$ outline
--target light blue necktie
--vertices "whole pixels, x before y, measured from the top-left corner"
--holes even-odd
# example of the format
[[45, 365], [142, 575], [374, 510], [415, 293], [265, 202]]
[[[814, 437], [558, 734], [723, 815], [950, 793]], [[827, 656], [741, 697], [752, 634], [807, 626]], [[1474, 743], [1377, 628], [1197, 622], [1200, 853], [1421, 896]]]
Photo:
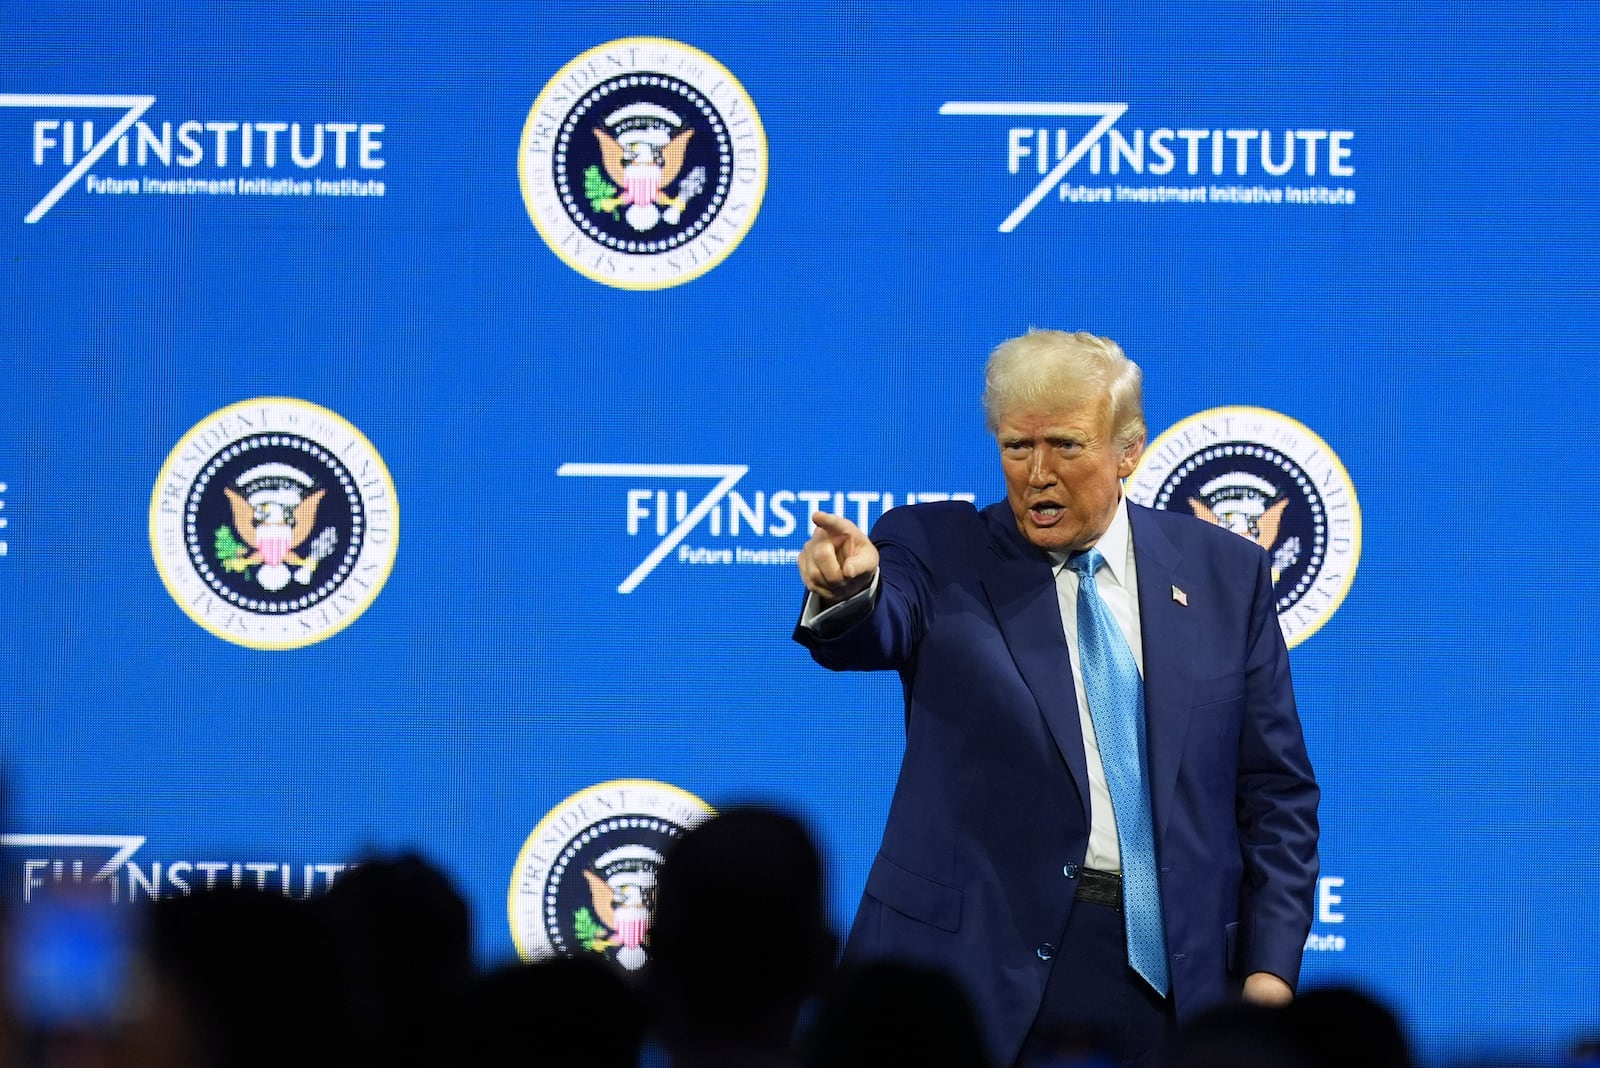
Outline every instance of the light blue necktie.
[[1126, 639], [1097, 590], [1094, 573], [1104, 558], [1091, 548], [1068, 559], [1068, 564], [1078, 576], [1077, 617], [1080, 662], [1091, 719], [1114, 809], [1123, 877], [1123, 907], [1129, 963], [1163, 997], [1169, 992], [1169, 976], [1144, 745], [1145, 724], [1143, 683]]

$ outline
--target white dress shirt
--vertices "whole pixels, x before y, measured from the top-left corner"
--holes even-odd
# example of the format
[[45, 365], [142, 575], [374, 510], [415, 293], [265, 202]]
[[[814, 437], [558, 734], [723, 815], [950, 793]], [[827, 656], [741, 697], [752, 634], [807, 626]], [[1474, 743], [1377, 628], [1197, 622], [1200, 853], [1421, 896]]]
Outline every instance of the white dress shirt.
[[[1077, 609], [1078, 577], [1066, 563], [1067, 553], [1050, 553], [1055, 566], [1057, 596], [1072, 673], [1089, 780], [1091, 825], [1085, 866], [1114, 873], [1120, 871], [1120, 857], [1114, 813], [1087, 699], [1078, 646]], [[1096, 585], [1101, 597], [1127, 641], [1142, 678], [1144, 670], [1136, 570], [1125, 497], [1118, 504], [1109, 527], [1095, 544], [1105, 561], [1096, 573]], [[877, 594], [879, 577], [876, 571], [868, 588], [843, 601], [825, 608], [814, 593], [807, 596], [800, 625], [820, 634], [843, 629], [869, 610]]]

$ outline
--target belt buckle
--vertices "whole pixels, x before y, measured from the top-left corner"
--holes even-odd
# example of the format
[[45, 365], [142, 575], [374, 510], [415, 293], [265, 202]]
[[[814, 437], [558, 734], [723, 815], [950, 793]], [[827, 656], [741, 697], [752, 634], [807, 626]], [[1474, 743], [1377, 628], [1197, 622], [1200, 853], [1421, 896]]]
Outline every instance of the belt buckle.
[[1120, 874], [1086, 868], [1081, 870], [1076, 893], [1078, 899], [1112, 908], [1122, 912], [1122, 879]]

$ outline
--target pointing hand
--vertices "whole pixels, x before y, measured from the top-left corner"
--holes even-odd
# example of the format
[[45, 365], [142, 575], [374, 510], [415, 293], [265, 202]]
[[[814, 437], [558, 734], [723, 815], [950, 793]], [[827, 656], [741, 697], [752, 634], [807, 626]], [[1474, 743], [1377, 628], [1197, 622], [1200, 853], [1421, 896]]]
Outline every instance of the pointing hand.
[[879, 562], [878, 552], [866, 535], [850, 519], [818, 510], [810, 517], [816, 528], [800, 554], [798, 562], [805, 585], [825, 602], [834, 602], [852, 596], [869, 587]]

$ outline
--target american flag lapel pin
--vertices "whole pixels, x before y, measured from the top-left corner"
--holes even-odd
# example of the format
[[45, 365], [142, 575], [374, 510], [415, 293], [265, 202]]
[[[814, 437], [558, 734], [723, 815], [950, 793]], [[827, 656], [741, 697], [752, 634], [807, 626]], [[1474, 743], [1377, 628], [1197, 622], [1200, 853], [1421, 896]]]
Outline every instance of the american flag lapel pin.
[[1188, 603], [1188, 598], [1186, 593], [1180, 588], [1174, 585], [1171, 588], [1172, 599], [1180, 605], [1187, 607]]

